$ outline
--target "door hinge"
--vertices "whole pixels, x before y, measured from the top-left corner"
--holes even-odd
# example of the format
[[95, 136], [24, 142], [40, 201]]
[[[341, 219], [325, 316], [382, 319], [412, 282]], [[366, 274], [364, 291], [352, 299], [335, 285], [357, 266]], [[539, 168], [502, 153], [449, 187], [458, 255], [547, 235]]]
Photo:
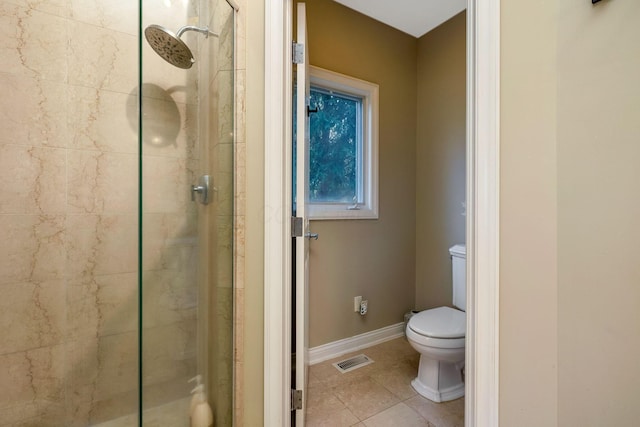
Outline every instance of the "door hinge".
[[300, 410], [304, 409], [303, 408], [303, 391], [301, 390], [296, 390], [292, 389], [291, 392], [291, 411]]
[[300, 43], [293, 42], [292, 51], [292, 59], [294, 64], [300, 64], [304, 63], [304, 44]]
[[301, 217], [292, 217], [291, 220], [292, 220], [291, 224], [292, 228], [292, 237], [301, 237], [303, 236], [304, 226], [303, 218]]

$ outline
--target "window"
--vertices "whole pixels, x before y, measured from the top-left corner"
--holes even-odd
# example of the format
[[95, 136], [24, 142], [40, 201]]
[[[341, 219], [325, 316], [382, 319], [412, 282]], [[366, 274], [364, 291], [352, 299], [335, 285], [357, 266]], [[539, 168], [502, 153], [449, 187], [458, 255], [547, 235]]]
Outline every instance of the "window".
[[378, 147], [378, 85], [315, 67], [310, 67], [310, 80], [311, 84], [310, 109], [319, 111], [310, 115], [309, 168], [309, 218], [314, 219], [347, 219], [351, 218], [372, 219], [378, 218], [378, 163], [377, 159]]

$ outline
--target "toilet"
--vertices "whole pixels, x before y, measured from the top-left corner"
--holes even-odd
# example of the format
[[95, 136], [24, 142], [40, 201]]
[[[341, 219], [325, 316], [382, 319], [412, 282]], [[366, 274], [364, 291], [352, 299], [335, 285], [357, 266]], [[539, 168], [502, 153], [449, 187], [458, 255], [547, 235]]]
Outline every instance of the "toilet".
[[449, 251], [451, 255], [453, 275], [453, 306], [458, 308], [440, 307], [422, 311], [410, 318], [406, 330], [406, 336], [411, 346], [420, 353], [418, 375], [411, 383], [413, 387], [420, 395], [434, 402], [444, 402], [464, 396], [464, 389], [463, 372], [465, 356], [466, 311], [466, 245], [454, 245]]

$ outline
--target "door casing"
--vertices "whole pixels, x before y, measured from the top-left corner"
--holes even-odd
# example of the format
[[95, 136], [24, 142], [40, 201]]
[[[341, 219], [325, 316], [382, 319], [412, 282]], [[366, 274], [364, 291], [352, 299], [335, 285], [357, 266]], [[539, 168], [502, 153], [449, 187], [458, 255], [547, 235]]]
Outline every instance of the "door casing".
[[[499, 236], [500, 64], [500, 0], [467, 0], [467, 225], [467, 330], [465, 427], [494, 427], [499, 425]], [[264, 300], [264, 425], [271, 427], [290, 426], [291, 345], [289, 337], [292, 319], [289, 307], [291, 299], [291, 228], [290, 223], [292, 180], [291, 156], [292, 84], [291, 50], [293, 21], [293, 0], [265, 0], [265, 134]]]

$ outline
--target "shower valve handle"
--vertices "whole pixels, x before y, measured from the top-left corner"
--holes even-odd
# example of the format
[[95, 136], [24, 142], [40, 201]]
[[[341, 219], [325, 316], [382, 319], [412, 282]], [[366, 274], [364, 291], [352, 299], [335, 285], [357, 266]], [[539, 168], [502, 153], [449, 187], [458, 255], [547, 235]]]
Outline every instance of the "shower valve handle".
[[209, 197], [211, 182], [211, 177], [208, 175], [202, 175], [199, 180], [198, 185], [191, 185], [191, 200], [196, 202], [196, 192], [199, 196], [198, 197], [200, 203], [205, 205], [209, 203]]
[[195, 201], [195, 194], [198, 193], [202, 194], [205, 190], [205, 187], [200, 185], [198, 186], [192, 185], [191, 188], [192, 193], [191, 194], [191, 200], [194, 201]]

